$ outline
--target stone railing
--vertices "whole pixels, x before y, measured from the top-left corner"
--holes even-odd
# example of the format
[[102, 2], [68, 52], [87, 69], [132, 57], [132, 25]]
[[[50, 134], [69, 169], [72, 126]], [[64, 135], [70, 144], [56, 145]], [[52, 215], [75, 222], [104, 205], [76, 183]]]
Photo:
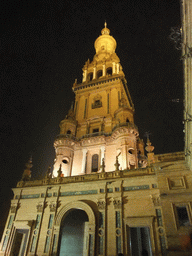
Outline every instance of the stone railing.
[[81, 175], [75, 176], [62, 177], [50, 178], [45, 178], [40, 180], [28, 181], [20, 181], [17, 183], [17, 187], [29, 187], [47, 185], [66, 184], [70, 183], [94, 181], [112, 179], [121, 178], [132, 177], [150, 175], [154, 175], [155, 173], [153, 168], [152, 167], [148, 167], [146, 168], [142, 168], [131, 170], [123, 170], [108, 172], [104, 172]]

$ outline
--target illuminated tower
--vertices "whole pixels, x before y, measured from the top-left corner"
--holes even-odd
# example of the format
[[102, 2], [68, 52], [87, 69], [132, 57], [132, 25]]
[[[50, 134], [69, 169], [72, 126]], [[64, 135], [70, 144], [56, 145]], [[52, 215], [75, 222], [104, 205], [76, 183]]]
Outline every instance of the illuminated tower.
[[102, 159], [104, 159], [107, 172], [114, 169], [115, 156], [119, 155], [120, 169], [133, 169], [144, 165], [144, 152], [143, 143], [139, 138], [138, 130], [134, 123], [134, 107], [128, 89], [126, 80], [118, 57], [115, 52], [116, 48], [116, 40], [110, 35], [110, 31], [105, 22], [105, 27], [102, 29], [101, 34], [96, 40], [94, 45], [96, 52], [93, 61], [88, 60], [83, 67], [83, 75], [82, 82], [78, 85], [76, 81], [73, 85], [73, 90], [75, 94], [75, 103], [74, 108], [71, 108], [67, 116], [60, 124], [60, 134], [56, 139], [54, 144], [56, 152], [56, 156], [53, 174], [55, 178], [60, 165], [62, 166], [62, 172], [64, 176], [87, 174], [100, 171], [100, 167], [102, 163]]
[[187, 163], [191, 171], [192, 169], [192, 1], [190, 0], [182, 0], [181, 3], [182, 26], [182, 56], [184, 68], [184, 120], [185, 128], [184, 126], [185, 136], [185, 154]]

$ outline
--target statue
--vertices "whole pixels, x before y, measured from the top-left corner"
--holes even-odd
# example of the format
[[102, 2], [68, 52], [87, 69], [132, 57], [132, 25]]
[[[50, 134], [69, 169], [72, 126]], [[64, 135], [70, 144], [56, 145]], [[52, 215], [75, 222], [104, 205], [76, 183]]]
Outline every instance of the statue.
[[121, 151], [116, 157], [116, 161], [114, 165], [115, 165], [116, 170], [114, 171], [119, 171], [119, 167], [120, 165], [118, 159], [119, 155], [120, 157]]
[[51, 177], [51, 171], [50, 173], [51, 166], [49, 166], [47, 171], [46, 171], [44, 179], [45, 178], [46, 179], [50, 179]]
[[105, 162], [103, 157], [102, 159], [102, 165], [100, 166], [101, 170], [101, 172], [105, 172]]
[[25, 168], [22, 176], [22, 179], [20, 180], [25, 181], [29, 181], [31, 178], [31, 169], [33, 165], [32, 164], [32, 156], [31, 156], [28, 162], [27, 162], [25, 166], [26, 166], [26, 170]]
[[57, 170], [58, 176], [56, 177], [61, 177], [62, 176], [61, 165], [61, 163], [58, 171]]

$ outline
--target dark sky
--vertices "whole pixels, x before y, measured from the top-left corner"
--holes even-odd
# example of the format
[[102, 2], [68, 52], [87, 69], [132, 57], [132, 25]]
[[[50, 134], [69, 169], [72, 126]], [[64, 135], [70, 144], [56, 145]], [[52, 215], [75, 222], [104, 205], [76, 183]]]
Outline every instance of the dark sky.
[[[31, 153], [33, 157], [32, 177], [36, 178], [45, 173], [49, 165], [53, 165], [54, 155], [53, 142], [59, 131], [59, 122], [65, 117], [73, 99], [72, 85], [76, 77], [81, 82], [83, 65], [88, 58], [92, 59], [95, 53], [94, 42], [99, 35], [105, 21], [106, 20], [112, 36], [117, 40], [117, 54], [121, 61], [131, 95], [136, 109], [135, 122], [139, 129], [140, 135], [145, 141], [144, 132], [151, 132], [151, 140], [155, 148], [155, 153], [162, 153], [183, 151], [183, 127], [182, 123], [183, 107], [183, 77], [181, 57], [181, 52], [176, 50], [173, 43], [169, 38], [171, 27], [180, 26], [180, 11], [179, 0], [158, 0], [90, 1], [78, 0], [74, 1], [54, 0], [36, 0], [15, 1], [3, 0], [1, 4], [0, 12], [1, 28], [0, 38], [1, 94], [0, 128], [1, 146], [1, 176], [0, 180], [1, 190], [0, 204], [2, 211], [2, 223], [6, 216], [6, 210], [12, 196], [11, 187], [15, 187], [21, 177], [25, 164]], [[173, 101], [180, 98], [179, 102]]]

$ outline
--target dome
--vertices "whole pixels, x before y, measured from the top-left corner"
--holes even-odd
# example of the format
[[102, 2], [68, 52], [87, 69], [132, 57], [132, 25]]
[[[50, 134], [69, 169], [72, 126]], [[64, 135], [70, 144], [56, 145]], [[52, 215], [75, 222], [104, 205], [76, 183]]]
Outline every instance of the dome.
[[101, 34], [96, 40], [94, 44], [95, 49], [96, 51], [97, 61], [100, 60], [105, 59], [103, 58], [108, 59], [112, 54], [114, 55], [117, 44], [115, 39], [110, 35], [110, 31], [107, 27], [106, 21], [105, 23], [105, 27], [101, 30]]

